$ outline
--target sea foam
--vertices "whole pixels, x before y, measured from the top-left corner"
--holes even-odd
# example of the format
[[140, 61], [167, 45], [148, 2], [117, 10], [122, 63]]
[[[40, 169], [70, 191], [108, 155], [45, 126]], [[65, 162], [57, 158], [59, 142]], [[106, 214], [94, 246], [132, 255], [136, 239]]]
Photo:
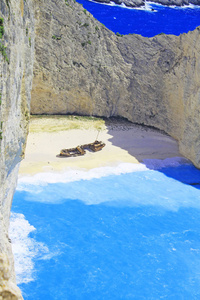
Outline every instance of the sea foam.
[[149, 169], [143, 164], [121, 163], [115, 166], [108, 166], [90, 169], [91, 170], [83, 169], [74, 169], [70, 168], [66, 171], [57, 173], [58, 172], [50, 172], [38, 173], [32, 176], [24, 176], [19, 178], [18, 183], [17, 190], [25, 190], [29, 191], [29, 185], [45, 185], [51, 183], [66, 183], [83, 180], [88, 180], [95, 179], [112, 175], [118, 175], [135, 172], [145, 171]]
[[161, 169], [165, 167], [176, 167], [185, 164], [192, 164], [188, 160], [182, 157], [173, 157], [162, 160], [156, 159], [145, 159], [143, 163], [138, 164], [128, 163], [120, 163], [116, 165], [112, 166], [107, 166], [95, 168], [89, 170], [85, 169], [74, 169], [70, 168], [62, 172], [48, 172], [38, 173], [32, 176], [25, 176], [19, 177], [17, 189], [19, 191], [21, 190], [26, 191], [24, 190], [30, 191], [29, 188], [30, 185], [45, 185], [51, 183], [66, 183], [83, 180], [87, 180], [96, 179], [108, 176], [114, 175], [118, 175], [135, 172], [140, 172], [152, 170], [157, 170]]
[[17, 284], [27, 283], [31, 281], [35, 280], [36, 276], [34, 269], [34, 258], [46, 259], [44, 258], [49, 255], [49, 251], [47, 247], [42, 243], [38, 242], [33, 238], [29, 237], [30, 233], [36, 230], [34, 226], [30, 225], [28, 221], [26, 220], [24, 215], [19, 213], [11, 213], [10, 224], [9, 235], [11, 239], [12, 243], [12, 249], [14, 256], [15, 262], [15, 266], [16, 278]]
[[[144, 10], [152, 12], [150, 4], [150, 3], [151, 2], [145, 3], [145, 5], [144, 6], [136, 7], [130, 7], [125, 5], [124, 3], [120, 4], [116, 4], [116, 3], [112, 1], [109, 3], [102, 2], [102, 3], [96, 1], [90, 0], [89, 0], [90, 2], [97, 3], [102, 5], [113, 6], [119, 7], [123, 9], [128, 9], [133, 10], [131, 9], [138, 10]], [[155, 4], [156, 3], [151, 3], [151, 4]], [[156, 10], [152, 11], [155, 12], [156, 12]]]

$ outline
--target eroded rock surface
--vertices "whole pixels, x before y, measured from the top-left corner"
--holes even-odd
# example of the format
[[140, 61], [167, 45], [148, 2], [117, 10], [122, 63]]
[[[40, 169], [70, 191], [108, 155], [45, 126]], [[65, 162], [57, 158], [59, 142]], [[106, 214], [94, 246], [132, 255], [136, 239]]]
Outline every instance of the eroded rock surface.
[[12, 278], [12, 266], [10, 265], [11, 261], [6, 254], [4, 254], [0, 253], [0, 277], [1, 281], [0, 288], [0, 299], [4, 300], [18, 300], [23, 299], [21, 295], [20, 291], [16, 285], [13, 282], [11, 278]]
[[0, 5], [0, 9], [1, 25], [4, 29], [0, 39], [0, 129], [0, 299], [22, 299], [21, 294], [15, 283], [14, 267], [10, 241], [8, 237], [8, 232], [11, 204], [13, 195], [16, 185], [19, 163], [22, 158], [24, 150], [27, 133], [28, 120], [30, 105], [30, 95], [32, 79], [34, 44], [34, 15], [31, 1], [21, 1], [17, 0], [7, 1], [1, 0]]

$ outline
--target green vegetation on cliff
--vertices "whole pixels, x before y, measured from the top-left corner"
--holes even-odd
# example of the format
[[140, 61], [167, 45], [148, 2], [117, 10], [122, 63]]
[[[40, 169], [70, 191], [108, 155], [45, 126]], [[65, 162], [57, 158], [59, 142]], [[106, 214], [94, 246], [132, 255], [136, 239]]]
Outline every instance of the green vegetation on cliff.
[[[6, 47], [2, 44], [4, 43], [0, 42], [0, 51], [6, 62], [9, 64], [9, 60], [6, 52]], [[4, 31], [5, 33], [4, 24], [4, 19], [2, 18], [0, 18], [0, 40], [3, 39]]]
[[2, 18], [0, 18], [0, 38], [1, 40], [4, 34], [4, 24], [3, 26], [4, 19]]

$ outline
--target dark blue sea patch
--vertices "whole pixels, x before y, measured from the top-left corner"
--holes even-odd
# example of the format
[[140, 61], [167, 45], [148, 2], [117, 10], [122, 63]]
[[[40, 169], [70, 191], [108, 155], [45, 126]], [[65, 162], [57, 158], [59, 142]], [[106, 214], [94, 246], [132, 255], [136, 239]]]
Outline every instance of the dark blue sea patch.
[[78, 0], [79, 3], [83, 4], [83, 7], [89, 11], [94, 17], [115, 33], [126, 34], [132, 33], [139, 34], [146, 37], [151, 37], [161, 33], [179, 35], [182, 33], [186, 33], [193, 30], [200, 25], [200, 8], [197, 6], [180, 8], [176, 7], [167, 7], [159, 5], [150, 4], [150, 8], [154, 9], [154, 11], [149, 10], [133, 9], [125, 8], [121, 6], [113, 5], [108, 5], [96, 3], [91, 1], [83, 0]]

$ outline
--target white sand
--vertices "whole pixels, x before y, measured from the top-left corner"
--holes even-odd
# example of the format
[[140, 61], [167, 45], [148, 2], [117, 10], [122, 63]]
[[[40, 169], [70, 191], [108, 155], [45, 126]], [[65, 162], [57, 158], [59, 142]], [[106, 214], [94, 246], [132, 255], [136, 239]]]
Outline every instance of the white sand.
[[137, 163], [141, 162], [145, 159], [165, 159], [165, 158], [181, 156], [178, 150], [178, 145], [176, 141], [170, 137], [156, 130], [132, 124], [128, 122], [120, 121], [108, 122], [99, 133], [98, 140], [103, 141], [106, 145], [101, 151], [93, 153], [86, 150], [86, 154], [84, 156], [65, 158], [57, 157], [61, 149], [75, 147], [82, 144], [86, 144], [95, 141], [98, 131], [91, 126], [91, 129], [74, 129], [65, 131], [49, 132], [45, 132], [45, 130], [42, 126], [44, 123], [44, 119], [42, 118], [36, 120], [38, 126], [41, 126], [43, 132], [30, 132], [28, 138], [25, 157], [20, 166], [20, 174], [34, 174], [43, 172], [67, 170], [69, 168], [73, 168], [77, 169], [81, 168], [90, 169], [103, 166], [114, 165], [125, 162], [132, 163]]

